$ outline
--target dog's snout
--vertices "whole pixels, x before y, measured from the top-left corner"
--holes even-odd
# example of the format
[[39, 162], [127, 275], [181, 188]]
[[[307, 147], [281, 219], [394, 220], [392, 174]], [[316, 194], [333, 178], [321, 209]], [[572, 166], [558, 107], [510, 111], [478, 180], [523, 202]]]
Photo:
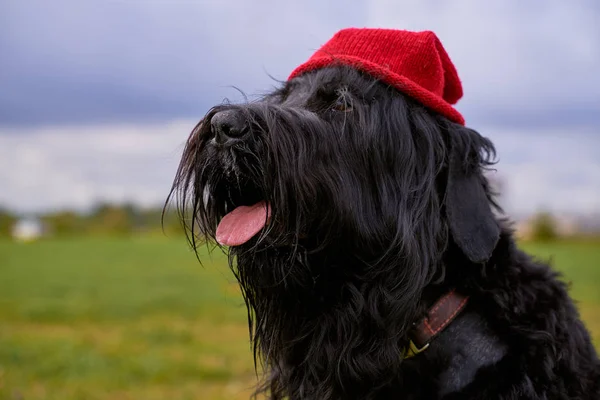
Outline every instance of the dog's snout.
[[216, 113], [211, 119], [211, 128], [216, 141], [220, 143], [224, 143], [229, 139], [237, 139], [242, 137], [248, 130], [248, 123], [242, 113], [234, 110], [224, 110]]

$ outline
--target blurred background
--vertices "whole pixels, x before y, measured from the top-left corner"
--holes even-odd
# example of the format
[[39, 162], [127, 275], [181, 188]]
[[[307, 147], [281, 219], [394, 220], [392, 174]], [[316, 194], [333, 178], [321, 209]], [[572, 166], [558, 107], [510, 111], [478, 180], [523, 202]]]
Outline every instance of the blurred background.
[[465, 96], [457, 105], [471, 127], [495, 141], [500, 161], [491, 178], [525, 248], [563, 272], [596, 343], [600, 345], [600, 59], [600, 4], [595, 0], [566, 1], [403, 1], [381, 0], [291, 2], [236, 0], [207, 1], [161, 0], [0, 0], [0, 399], [247, 399], [255, 382], [242, 298], [221, 254], [200, 254], [205, 267], [199, 266], [172, 214], [167, 214], [163, 232], [159, 216], [188, 133], [209, 107], [226, 99], [242, 100], [238, 87], [252, 98], [268, 91], [314, 52], [340, 28], [363, 26], [436, 31], [456, 65], [464, 85]]

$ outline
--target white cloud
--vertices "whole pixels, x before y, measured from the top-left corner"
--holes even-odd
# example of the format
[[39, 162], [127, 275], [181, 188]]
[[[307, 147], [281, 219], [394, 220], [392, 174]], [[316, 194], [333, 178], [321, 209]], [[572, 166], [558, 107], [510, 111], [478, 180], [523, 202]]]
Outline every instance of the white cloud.
[[573, 212], [591, 214], [600, 212], [600, 160], [599, 156], [600, 138], [597, 132], [585, 130], [511, 130], [490, 127], [479, 132], [485, 136], [489, 137], [495, 144], [498, 153], [497, 176], [503, 181], [504, 187], [503, 199], [507, 212], [520, 215], [543, 209], [558, 212]]
[[0, 203], [21, 211], [64, 208], [86, 209], [99, 201], [133, 201], [142, 205], [158, 205], [164, 201], [169, 190], [185, 141], [195, 122], [191, 121], [177, 121], [158, 125], [88, 126], [75, 126], [12, 130], [0, 129]]
[[[0, 203], [22, 211], [71, 207], [85, 209], [98, 200], [131, 201], [144, 205], [159, 205], [164, 201], [169, 189], [186, 139], [196, 121], [176, 121], [159, 125], [117, 125], [62, 127], [27, 129], [16, 131], [0, 130]], [[505, 184], [503, 201], [509, 214], [529, 213], [542, 207], [557, 211], [577, 211], [581, 213], [600, 212], [600, 162], [598, 155], [600, 136], [584, 130], [567, 132], [559, 130], [535, 131], [522, 131], [491, 127], [479, 131], [495, 142], [500, 161], [497, 166], [498, 174]]]

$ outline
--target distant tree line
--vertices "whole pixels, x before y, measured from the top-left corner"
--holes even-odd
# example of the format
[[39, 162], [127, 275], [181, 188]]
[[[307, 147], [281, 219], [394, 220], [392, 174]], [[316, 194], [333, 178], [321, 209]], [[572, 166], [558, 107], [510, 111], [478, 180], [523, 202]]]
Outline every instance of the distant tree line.
[[[33, 216], [41, 223], [46, 234], [53, 236], [108, 235], [119, 235], [123, 236], [143, 233], [158, 234], [163, 234], [168, 236], [183, 235], [184, 231], [176, 211], [172, 208], [167, 208], [163, 217], [163, 211], [161, 207], [147, 209], [138, 207], [132, 204], [114, 204], [104, 203], [98, 205], [86, 214], [70, 210], [51, 212], [40, 214]], [[557, 222], [551, 213], [541, 211], [528, 220], [528, 232], [526, 239], [538, 241], [550, 241], [558, 239], [562, 236], [559, 231]], [[9, 237], [16, 223], [22, 216], [16, 214], [5, 208], [0, 207], [0, 237]]]
[[[129, 235], [143, 233], [165, 234], [171, 236], [185, 234], [175, 209], [166, 209], [163, 218], [163, 210], [159, 207], [148, 209], [143, 209], [131, 204], [122, 205], [103, 203], [93, 208], [90, 212], [84, 213], [68, 210], [44, 213], [33, 216], [42, 224], [44, 230], [48, 235], [57, 236], [104, 235]], [[0, 237], [6, 237], [10, 236], [13, 228], [21, 216], [11, 212], [4, 208], [0, 208]]]

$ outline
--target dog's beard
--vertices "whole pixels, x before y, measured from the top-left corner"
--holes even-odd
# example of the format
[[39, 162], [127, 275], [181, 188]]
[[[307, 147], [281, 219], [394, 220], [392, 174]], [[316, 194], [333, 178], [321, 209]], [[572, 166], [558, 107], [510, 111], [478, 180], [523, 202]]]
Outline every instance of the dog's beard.
[[[451, 124], [413, 104], [400, 95], [351, 69], [325, 69], [298, 79], [259, 102], [240, 106], [219, 106], [210, 111], [190, 135], [174, 186], [194, 248], [198, 239], [232, 245], [229, 252], [231, 266], [239, 282], [249, 311], [250, 331], [256, 351], [272, 374], [264, 387], [275, 399], [305, 391], [306, 397], [331, 398], [332, 390], [369, 391], [375, 381], [385, 385], [396, 376], [407, 340], [407, 334], [421, 306], [419, 300], [425, 287], [444, 275], [442, 256], [450, 235], [443, 210], [448, 158], [448, 141], [441, 129]], [[219, 112], [230, 109], [243, 114], [250, 130], [245, 139], [226, 148], [216, 145], [209, 121]], [[484, 139], [475, 136], [461, 141], [466, 164], [472, 162], [479, 169], [479, 150], [494, 150]], [[341, 100], [347, 107], [336, 109]]]
[[[306, 235], [313, 217], [318, 211], [320, 198], [318, 190], [310, 180], [310, 169], [317, 166], [301, 162], [307, 159], [316, 160], [318, 150], [314, 143], [317, 135], [324, 132], [323, 123], [310, 113], [284, 108], [276, 104], [257, 103], [243, 108], [237, 107], [216, 107], [197, 125], [189, 139], [179, 169], [174, 187], [179, 189], [178, 205], [188, 223], [192, 241], [204, 239], [228, 246], [241, 246], [245, 244], [268, 246], [297, 245], [300, 238]], [[232, 108], [246, 115], [252, 122], [248, 140], [228, 146], [217, 145], [208, 122], [218, 112]]]

